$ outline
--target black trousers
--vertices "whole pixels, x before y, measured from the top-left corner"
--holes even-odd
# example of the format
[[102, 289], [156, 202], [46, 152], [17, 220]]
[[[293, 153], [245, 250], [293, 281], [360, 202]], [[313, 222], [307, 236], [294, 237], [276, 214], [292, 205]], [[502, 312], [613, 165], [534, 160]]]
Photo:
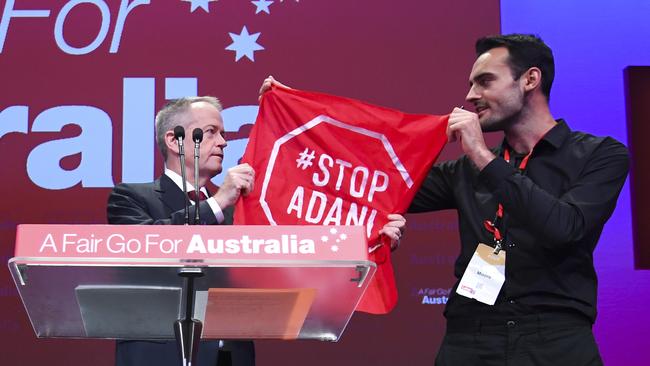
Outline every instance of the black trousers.
[[[145, 366], [149, 365], [162, 366], [177, 366], [181, 365], [181, 360], [177, 345], [175, 341], [160, 342], [152, 341], [116, 341], [116, 366]], [[198, 357], [198, 366], [221, 366], [224, 364], [227, 366], [255, 366], [255, 361], [254, 345], [252, 341], [224, 341], [221, 348], [218, 341], [200, 341]]]
[[549, 365], [556, 366], [570, 366], [603, 365], [593, 334], [590, 320], [579, 315], [559, 313], [529, 315], [518, 317], [490, 319], [448, 319], [446, 332], [435, 362], [436, 366], [464, 365], [507, 366]]

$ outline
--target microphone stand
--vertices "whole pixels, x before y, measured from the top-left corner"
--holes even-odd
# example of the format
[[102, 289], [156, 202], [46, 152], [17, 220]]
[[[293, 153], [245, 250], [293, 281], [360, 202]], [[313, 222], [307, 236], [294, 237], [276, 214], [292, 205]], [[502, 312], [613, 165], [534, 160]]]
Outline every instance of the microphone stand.
[[183, 126], [176, 126], [174, 129], [174, 137], [177, 141], [179, 149], [179, 156], [181, 172], [182, 182], [182, 187], [185, 198], [184, 203], [184, 221], [185, 225], [189, 225], [189, 199], [187, 195], [186, 173], [185, 162], [184, 144], [185, 132]]
[[194, 224], [196, 225], [200, 224], [200, 212], [199, 208], [200, 198], [199, 172], [199, 170], [200, 142], [201, 144], [203, 137], [203, 131], [199, 128], [194, 128], [192, 135], [194, 143], [194, 174], [196, 194], [196, 200], [195, 213]]
[[[202, 332], [202, 321], [193, 318], [194, 310], [195, 306], [194, 301], [195, 295], [194, 280], [204, 275], [203, 269], [192, 267], [182, 267], [177, 274], [185, 279], [185, 318], [177, 320], [174, 324], [174, 331], [176, 339], [180, 352], [182, 365], [188, 366], [197, 364], [201, 332]], [[197, 128], [193, 130], [193, 139], [195, 143], [194, 156], [194, 172], [196, 195], [194, 224], [198, 224], [200, 220], [199, 210], [200, 198], [199, 173], [199, 149], [203, 136], [203, 131]], [[181, 161], [181, 169], [183, 190], [185, 193], [185, 225], [189, 224], [188, 208], [189, 200], [187, 194], [184, 151], [183, 147], [184, 129], [178, 125], [174, 130], [176, 138], [177, 129], [182, 138], [178, 138], [179, 144], [179, 153]]]

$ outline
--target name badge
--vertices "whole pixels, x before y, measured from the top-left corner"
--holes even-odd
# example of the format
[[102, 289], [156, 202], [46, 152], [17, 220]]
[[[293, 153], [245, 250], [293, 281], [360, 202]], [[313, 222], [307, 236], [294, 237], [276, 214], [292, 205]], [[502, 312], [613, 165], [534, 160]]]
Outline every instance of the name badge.
[[501, 288], [505, 281], [505, 266], [506, 254], [504, 250], [500, 250], [498, 254], [494, 254], [494, 248], [480, 242], [477, 248], [461, 279], [456, 291], [460, 295], [470, 298], [489, 305], [494, 305]]

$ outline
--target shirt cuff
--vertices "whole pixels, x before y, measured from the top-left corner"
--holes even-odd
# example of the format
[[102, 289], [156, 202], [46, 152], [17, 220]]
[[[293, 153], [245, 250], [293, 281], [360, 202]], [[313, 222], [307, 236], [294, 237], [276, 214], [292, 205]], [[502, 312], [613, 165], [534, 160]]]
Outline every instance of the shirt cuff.
[[494, 159], [483, 168], [479, 174], [479, 179], [485, 183], [490, 191], [496, 191], [506, 179], [515, 174], [516, 174], [516, 169], [504, 160], [503, 158], [498, 157]]
[[220, 207], [214, 198], [215, 197], [211, 197], [206, 200], [208, 204], [212, 210], [216, 218], [218, 224], [221, 224], [224, 220], [224, 215]]

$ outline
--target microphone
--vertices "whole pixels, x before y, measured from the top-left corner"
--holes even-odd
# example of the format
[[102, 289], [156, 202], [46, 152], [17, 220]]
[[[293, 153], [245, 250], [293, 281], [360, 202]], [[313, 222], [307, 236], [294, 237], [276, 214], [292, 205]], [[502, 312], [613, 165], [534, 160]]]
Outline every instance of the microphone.
[[199, 166], [200, 144], [203, 138], [203, 131], [199, 128], [194, 128], [192, 135], [194, 143], [194, 170], [195, 186], [197, 199], [195, 209], [195, 214], [194, 223], [195, 225], [200, 223], [199, 205], [200, 201], [199, 171]]
[[183, 127], [179, 125], [174, 128], [174, 138], [176, 139], [179, 149], [179, 156], [181, 172], [182, 182], [182, 187], [185, 198], [184, 213], [184, 217], [185, 225], [189, 225], [189, 199], [187, 193], [185, 163], [184, 143], [183, 143], [185, 136], [185, 131]]

